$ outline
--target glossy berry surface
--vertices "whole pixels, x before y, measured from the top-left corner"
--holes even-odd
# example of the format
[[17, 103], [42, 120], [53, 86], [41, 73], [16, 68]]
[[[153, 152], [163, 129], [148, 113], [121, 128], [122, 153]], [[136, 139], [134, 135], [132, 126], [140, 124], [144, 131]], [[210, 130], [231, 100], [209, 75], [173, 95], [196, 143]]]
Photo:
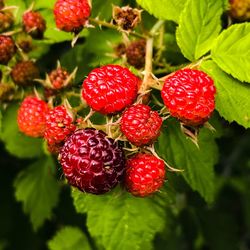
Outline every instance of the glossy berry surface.
[[30, 34], [33, 38], [38, 39], [42, 39], [43, 37], [44, 32], [46, 28], [46, 24], [45, 20], [39, 12], [31, 11], [27, 11], [29, 12], [25, 12], [22, 18], [23, 22], [23, 28], [26, 33]]
[[54, 89], [60, 89], [64, 87], [66, 83], [68, 78], [69, 78], [69, 73], [65, 70], [63, 68], [59, 68], [55, 70], [54, 70], [49, 74], [49, 78], [52, 85]]
[[178, 71], [168, 78], [165, 81], [161, 94], [164, 103], [169, 110], [171, 115], [177, 118], [187, 125], [196, 126], [201, 125], [208, 120], [212, 113], [215, 107], [215, 93], [216, 91], [213, 80], [206, 74], [202, 71], [190, 69], [184, 69]]
[[42, 100], [32, 96], [27, 96], [23, 101], [18, 111], [17, 121], [18, 125], [20, 131], [27, 135], [31, 137], [41, 137], [44, 135], [45, 127], [45, 116], [46, 114], [49, 110], [47, 103]]
[[18, 85], [24, 86], [31, 85], [33, 84], [35, 79], [39, 78], [39, 70], [33, 61], [24, 61], [16, 64], [12, 70], [11, 73], [12, 80]]
[[122, 180], [125, 168], [125, 159], [123, 151], [119, 144], [112, 139], [107, 137], [107, 136], [104, 132], [90, 128], [78, 130], [67, 139], [60, 153], [59, 157], [65, 176], [70, 184], [82, 191], [94, 194], [102, 194], [108, 192], [118, 184]]
[[91, 13], [91, 8], [88, 0], [57, 0], [54, 7], [54, 15], [56, 23], [57, 28], [64, 31], [69, 32], [79, 33], [82, 29], [88, 22], [88, 19]]
[[75, 131], [76, 127], [73, 122], [73, 118], [69, 112], [68, 112], [64, 106], [57, 106], [49, 111], [46, 115], [46, 127], [44, 135], [44, 137], [50, 145], [51, 144], [60, 143], [63, 141], [71, 134]]
[[103, 114], [110, 114], [115, 113], [121, 111], [128, 106], [132, 104], [135, 99], [137, 95], [138, 90], [138, 86], [140, 83], [140, 79], [138, 78], [126, 68], [122, 67], [118, 65], [108, 65], [98, 68], [94, 69], [83, 82], [82, 92], [82, 96], [90, 107], [94, 110], [99, 112]]
[[8, 36], [0, 35], [0, 64], [6, 65], [14, 55], [16, 51], [15, 43], [14, 42], [12, 38]]
[[157, 191], [161, 188], [164, 183], [165, 177], [165, 171], [164, 162], [153, 155], [140, 153], [127, 160], [126, 169], [125, 185], [127, 190], [132, 194], [139, 197], [144, 197], [149, 195]]
[[162, 123], [162, 119], [157, 112], [152, 110], [149, 106], [142, 104], [133, 105], [126, 109], [122, 115], [120, 126], [122, 132], [131, 143], [137, 146], [147, 145], [153, 143], [159, 136]]

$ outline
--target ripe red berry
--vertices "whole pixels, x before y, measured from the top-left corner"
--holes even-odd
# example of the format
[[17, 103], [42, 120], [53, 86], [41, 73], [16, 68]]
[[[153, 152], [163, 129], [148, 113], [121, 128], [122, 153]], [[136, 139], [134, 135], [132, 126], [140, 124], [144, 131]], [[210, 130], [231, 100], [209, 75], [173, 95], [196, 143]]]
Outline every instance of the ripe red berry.
[[140, 153], [127, 160], [126, 169], [125, 186], [128, 191], [135, 196], [144, 197], [149, 195], [155, 192], [161, 188], [164, 183], [165, 177], [165, 171], [164, 162], [153, 155]]
[[88, 22], [88, 19], [91, 13], [91, 7], [88, 0], [57, 0], [54, 7], [54, 14], [57, 28], [64, 31], [69, 32], [79, 33], [82, 29]]
[[8, 36], [0, 35], [0, 64], [6, 65], [14, 55], [16, 51], [15, 43], [14, 42], [12, 38]]
[[72, 116], [67, 110], [64, 106], [57, 106], [49, 111], [46, 115], [46, 128], [45, 130], [44, 137], [50, 145], [51, 144], [60, 143], [63, 141], [71, 134], [75, 131], [76, 127], [73, 122], [73, 118]]
[[32, 96], [27, 96], [23, 101], [18, 111], [17, 121], [18, 125], [20, 131], [27, 135], [31, 137], [41, 137], [44, 135], [45, 127], [45, 116], [46, 114], [49, 110], [47, 103], [42, 100]]
[[54, 70], [49, 74], [49, 78], [52, 85], [54, 89], [60, 89], [64, 87], [67, 83], [68, 77], [69, 79], [69, 74], [65, 69], [61, 68], [58, 68]]
[[12, 70], [11, 73], [12, 80], [18, 85], [24, 86], [31, 85], [33, 84], [35, 79], [39, 78], [39, 70], [33, 61], [23, 61], [18, 63], [17, 63]]
[[102, 194], [108, 192], [118, 184], [122, 180], [125, 168], [125, 159], [123, 151], [119, 144], [112, 139], [107, 137], [105, 133], [101, 131], [89, 128], [78, 130], [67, 139], [60, 153], [59, 158], [61, 164], [65, 175], [70, 185], [72, 185], [85, 192], [96, 194]]
[[46, 22], [45, 20], [39, 12], [31, 11], [29, 11], [24, 13], [22, 18], [23, 24], [23, 29], [26, 33], [30, 34], [32, 38], [37, 39], [42, 39], [43, 37], [44, 32], [46, 28]]
[[126, 109], [122, 115], [120, 128], [122, 132], [127, 138], [131, 143], [137, 146], [141, 146], [149, 144], [152, 144], [155, 139], [159, 136], [162, 123], [162, 119], [156, 111], [152, 111], [150, 107], [146, 105], [142, 104], [136, 104]]
[[174, 74], [165, 80], [165, 82], [161, 94], [164, 103], [169, 110], [171, 115], [179, 119], [187, 125], [196, 126], [201, 125], [208, 120], [212, 113], [215, 107], [215, 93], [216, 91], [213, 80], [206, 74], [202, 71], [190, 69], [184, 69], [178, 71]]
[[90, 107], [94, 110], [99, 112], [103, 114], [108, 114], [115, 113], [121, 111], [126, 107], [132, 104], [135, 99], [137, 95], [138, 90], [138, 86], [140, 83], [140, 79], [138, 78], [126, 68], [122, 67], [118, 65], [107, 65], [99, 68], [94, 69], [83, 82], [82, 96]]

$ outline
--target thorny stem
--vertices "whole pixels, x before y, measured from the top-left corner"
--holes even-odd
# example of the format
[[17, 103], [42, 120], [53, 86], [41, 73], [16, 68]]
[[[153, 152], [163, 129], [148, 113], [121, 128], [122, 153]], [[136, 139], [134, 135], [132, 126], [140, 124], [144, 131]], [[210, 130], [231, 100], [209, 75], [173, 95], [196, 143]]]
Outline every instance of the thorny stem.
[[[111, 23], [97, 19], [98, 18], [89, 18], [89, 21], [100, 26], [101, 26], [113, 29], [118, 31], [122, 31], [118, 29], [120, 28], [119, 27]], [[127, 34], [131, 34], [129, 35], [134, 36], [140, 38], [147, 39], [147, 36], [140, 34], [134, 31], [131, 32]]]
[[142, 84], [139, 92], [142, 93], [146, 92], [150, 86], [150, 82], [152, 81], [152, 73], [153, 65], [152, 67], [153, 61], [153, 51], [154, 37], [157, 33], [158, 31], [164, 23], [164, 21], [160, 20], [159, 20], [152, 28], [149, 34], [150, 34], [150, 36], [147, 40], [146, 45], [145, 66], [143, 82]]

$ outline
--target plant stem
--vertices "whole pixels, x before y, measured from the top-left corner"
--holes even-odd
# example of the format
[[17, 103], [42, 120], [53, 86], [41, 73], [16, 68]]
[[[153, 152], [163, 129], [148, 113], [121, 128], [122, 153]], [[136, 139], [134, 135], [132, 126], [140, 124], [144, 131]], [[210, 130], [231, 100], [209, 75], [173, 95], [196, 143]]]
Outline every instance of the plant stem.
[[156, 22], [156, 23], [152, 28], [150, 32], [149, 31], [150, 37], [147, 39], [146, 46], [145, 65], [143, 82], [142, 83], [139, 93], [144, 93], [149, 89], [151, 84], [149, 83], [153, 81], [152, 77], [153, 61], [153, 51], [154, 37], [157, 33], [158, 31], [164, 23], [164, 21], [160, 20]]
[[[94, 18], [89, 18], [89, 21], [100, 26], [102, 26], [112, 29], [119, 31], [121, 31], [118, 26], [115, 25], [111, 23]], [[147, 36], [140, 34], [134, 31], [127, 33], [138, 38], [147, 39]]]

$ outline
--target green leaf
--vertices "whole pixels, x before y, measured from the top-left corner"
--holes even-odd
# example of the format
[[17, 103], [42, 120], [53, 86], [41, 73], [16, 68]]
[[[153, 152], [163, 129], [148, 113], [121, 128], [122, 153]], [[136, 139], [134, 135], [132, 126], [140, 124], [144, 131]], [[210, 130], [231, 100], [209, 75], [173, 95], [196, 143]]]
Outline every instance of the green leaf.
[[221, 29], [221, 17], [223, 10], [223, 4], [222, 0], [188, 0], [184, 10], [180, 17], [179, 26], [177, 29], [177, 42], [181, 50], [185, 57], [191, 61], [196, 60], [208, 52], [211, 48], [215, 39], [218, 35]]
[[80, 229], [76, 227], [67, 226], [58, 231], [57, 234], [48, 242], [48, 246], [50, 250], [91, 250], [88, 240], [86, 236]]
[[106, 0], [104, 5], [103, 0], [95, 0], [93, 1], [92, 2], [92, 11], [91, 16], [94, 17], [99, 17], [99, 19], [104, 20], [109, 20], [112, 16], [112, 5], [121, 5], [122, 0]]
[[89, 35], [86, 39], [86, 43], [77, 45], [66, 53], [64, 53], [60, 60], [63, 66], [69, 70], [73, 70], [77, 65], [79, 69], [77, 72], [76, 82], [81, 81], [90, 71], [94, 67], [98, 67], [107, 64], [112, 63], [116, 60], [112, 54], [114, 50], [113, 47], [121, 41], [121, 36], [118, 32], [111, 30], [106, 30], [100, 31], [98, 27], [90, 31]]
[[139, 5], [151, 14], [160, 19], [166, 20], [170, 20], [174, 21], [178, 23], [180, 14], [187, 0], [140, 0], [136, 0]]
[[215, 189], [214, 184], [214, 172], [213, 168], [217, 160], [217, 146], [215, 142], [214, 137], [208, 129], [201, 129], [199, 135], [198, 140], [199, 148], [189, 139], [182, 133], [179, 123], [172, 121], [167, 121], [166, 127], [164, 131], [161, 135], [158, 140], [157, 147], [157, 151], [161, 157], [162, 157], [172, 166], [176, 168], [184, 170], [182, 174], [186, 181], [192, 188], [194, 190], [198, 191], [204, 199], [208, 202], [212, 202], [214, 198], [214, 193]]
[[250, 98], [249, 100], [250, 92], [250, 86], [237, 80], [224, 72], [212, 61], [206, 61], [208, 62], [203, 62], [201, 66], [204, 71], [211, 76], [214, 80], [217, 91], [216, 98], [216, 108], [222, 117], [231, 122], [235, 121], [246, 128], [250, 128]]
[[135, 198], [128, 193], [119, 189], [117, 189], [112, 192], [101, 196], [96, 196], [83, 193], [77, 190], [73, 190], [72, 194], [77, 212], [82, 213], [87, 213], [87, 225], [90, 233], [97, 241], [101, 245], [107, 250], [152, 249], [152, 241], [156, 233], [163, 230], [166, 218], [165, 207], [168, 200], [168, 196], [163, 194], [165, 198], [161, 198], [159, 194], [150, 198]]
[[56, 180], [52, 174], [55, 168], [54, 163], [52, 158], [44, 158], [37, 161], [24, 170], [19, 174], [15, 180], [14, 184], [15, 190], [15, 196], [17, 200], [23, 203], [23, 209], [26, 214], [29, 214], [34, 230], [36, 230], [41, 227], [45, 220], [51, 218], [52, 214], [52, 210], [56, 205], [58, 201], [59, 195], [59, 186]]
[[223, 31], [218, 38], [211, 52], [213, 59], [219, 67], [227, 73], [238, 79], [243, 82], [245, 81], [250, 83], [250, 48], [250, 23], [244, 23], [240, 24], [236, 24]]
[[32, 158], [40, 156], [43, 154], [42, 144], [43, 140], [41, 139], [34, 138], [28, 137], [21, 133], [18, 128], [16, 120], [17, 120], [17, 113], [18, 105], [15, 104], [8, 107], [8, 108], [3, 114], [2, 124], [1, 139], [5, 144], [6, 149], [13, 155], [17, 157], [24, 158]]

